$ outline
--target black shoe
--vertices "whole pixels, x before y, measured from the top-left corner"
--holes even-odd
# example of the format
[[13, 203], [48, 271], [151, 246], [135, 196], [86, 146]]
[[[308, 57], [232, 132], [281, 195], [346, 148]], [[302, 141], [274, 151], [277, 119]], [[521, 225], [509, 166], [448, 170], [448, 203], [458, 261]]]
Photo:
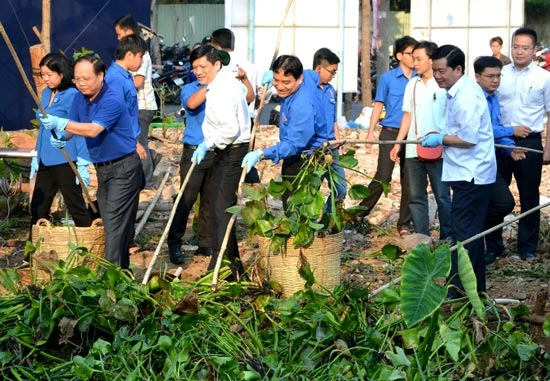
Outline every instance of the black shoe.
[[170, 261], [174, 264], [180, 264], [184, 262], [184, 256], [181, 250], [181, 247], [178, 245], [179, 246], [169, 247], [169, 255]]
[[484, 257], [486, 266], [487, 265], [489, 265], [493, 263], [497, 260], [498, 256], [497, 254], [491, 252], [487, 252]]
[[533, 262], [537, 259], [536, 258], [535, 254], [531, 253], [526, 253], [528, 254], [520, 254], [520, 258], [525, 261], [532, 262]]
[[201, 256], [212, 256], [215, 254], [215, 250], [213, 248], [207, 247], [199, 247], [196, 251], [195, 249], [194, 255]]

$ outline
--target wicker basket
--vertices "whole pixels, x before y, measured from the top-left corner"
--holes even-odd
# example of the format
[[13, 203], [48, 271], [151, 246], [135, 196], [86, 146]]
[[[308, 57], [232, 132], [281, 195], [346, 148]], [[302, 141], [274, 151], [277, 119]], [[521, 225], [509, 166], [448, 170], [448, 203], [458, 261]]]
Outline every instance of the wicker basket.
[[343, 232], [323, 237], [315, 237], [312, 243], [307, 248], [295, 248], [293, 244], [293, 239], [291, 238], [287, 241], [286, 250], [282, 253], [274, 254], [270, 249], [271, 242], [268, 238], [262, 237], [258, 237], [259, 246], [262, 253], [266, 259], [266, 267], [268, 278], [280, 284], [283, 289], [283, 295], [287, 297], [304, 288], [305, 281], [300, 275], [298, 271], [301, 264], [300, 252], [306, 257], [315, 277], [316, 282], [326, 288], [331, 290], [336, 286], [340, 284], [341, 266], [341, 254], [343, 247]]
[[[36, 224], [32, 226], [32, 236], [33, 244], [37, 245], [39, 243], [39, 253], [34, 254], [31, 263], [35, 265], [33, 270], [36, 275], [38, 280], [43, 280], [50, 277], [54, 269], [58, 264], [59, 260], [70, 261], [69, 266], [84, 265], [92, 267], [97, 266], [97, 257], [104, 257], [105, 247], [105, 237], [104, 230], [101, 219], [95, 219], [90, 227], [60, 226], [53, 226], [47, 219], [39, 219]], [[85, 247], [93, 256], [81, 256], [71, 250], [70, 243], [81, 247]]]

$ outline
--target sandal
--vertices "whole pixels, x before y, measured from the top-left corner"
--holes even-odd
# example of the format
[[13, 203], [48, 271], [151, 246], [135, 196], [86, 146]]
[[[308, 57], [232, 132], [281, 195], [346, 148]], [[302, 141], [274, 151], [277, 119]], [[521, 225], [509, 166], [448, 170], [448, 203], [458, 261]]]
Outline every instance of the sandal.
[[407, 236], [411, 235], [411, 232], [409, 228], [405, 227], [401, 227], [400, 229], [399, 227], [399, 234], [401, 238], [405, 238], [403, 237]]

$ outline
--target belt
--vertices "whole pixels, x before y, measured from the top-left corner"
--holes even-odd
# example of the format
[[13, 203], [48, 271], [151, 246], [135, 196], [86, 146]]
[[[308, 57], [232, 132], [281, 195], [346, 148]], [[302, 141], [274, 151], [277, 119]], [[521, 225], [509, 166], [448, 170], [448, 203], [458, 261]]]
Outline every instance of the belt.
[[395, 128], [391, 127], [382, 126], [381, 130], [382, 128], [382, 130], [386, 130], [394, 132], [398, 132], [399, 130], [399, 128]]
[[524, 138], [516, 137], [512, 137], [516, 140], [523, 140], [533, 138], [540, 138], [541, 134], [541, 132], [531, 132], [529, 135]]
[[103, 162], [98, 163], [94, 163], [94, 165], [97, 169], [97, 167], [101, 167], [113, 164], [122, 160], [134, 154], [134, 152], [132, 152], [115, 159]]
[[185, 143], [183, 144], [184, 148], [193, 149], [197, 149], [198, 145], [193, 145]]
[[244, 143], [233, 144], [226, 146], [224, 149], [214, 148], [214, 152], [219, 152], [223, 151], [237, 148], [245, 146], [247, 146], [250, 144], [247, 142], [242, 142]]

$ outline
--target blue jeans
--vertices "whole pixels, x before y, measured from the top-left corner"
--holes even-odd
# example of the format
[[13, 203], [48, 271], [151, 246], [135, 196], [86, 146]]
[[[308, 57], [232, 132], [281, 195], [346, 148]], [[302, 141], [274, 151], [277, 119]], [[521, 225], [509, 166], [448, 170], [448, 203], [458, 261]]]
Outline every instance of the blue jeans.
[[438, 213], [440, 225], [440, 239], [451, 238], [451, 202], [450, 189], [449, 185], [441, 181], [443, 160], [441, 159], [435, 162], [425, 162], [421, 161], [417, 158], [406, 158], [406, 168], [409, 174], [411, 199], [409, 205], [414, 225], [415, 232], [426, 235], [430, 235], [429, 214], [427, 191], [428, 178], [438, 207]]

